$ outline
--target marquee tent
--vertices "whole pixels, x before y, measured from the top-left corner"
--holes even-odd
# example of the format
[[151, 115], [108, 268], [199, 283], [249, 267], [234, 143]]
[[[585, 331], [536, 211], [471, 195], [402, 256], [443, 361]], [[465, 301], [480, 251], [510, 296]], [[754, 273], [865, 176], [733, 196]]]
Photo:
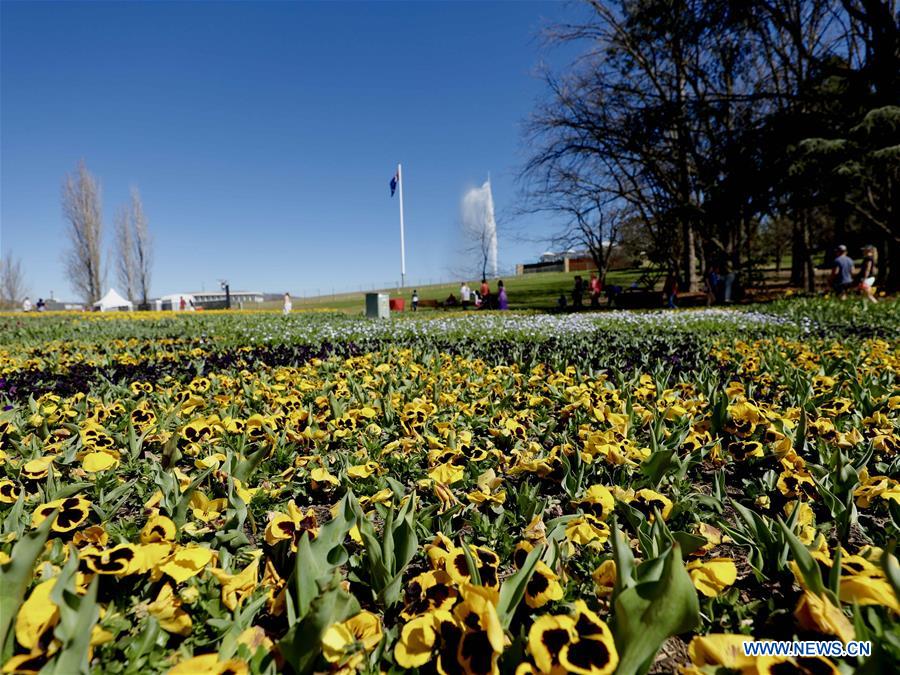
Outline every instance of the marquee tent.
[[101, 311], [133, 311], [133, 303], [121, 296], [116, 290], [111, 288], [106, 295], [93, 305], [93, 306]]

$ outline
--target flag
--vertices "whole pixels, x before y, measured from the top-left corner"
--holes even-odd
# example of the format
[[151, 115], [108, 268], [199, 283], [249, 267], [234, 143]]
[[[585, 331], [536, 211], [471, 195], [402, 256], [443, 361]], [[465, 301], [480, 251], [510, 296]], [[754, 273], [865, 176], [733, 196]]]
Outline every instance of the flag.
[[390, 184], [391, 197], [393, 197], [397, 188], [399, 175], [398, 173], [395, 173], [395, 176], [391, 179]]

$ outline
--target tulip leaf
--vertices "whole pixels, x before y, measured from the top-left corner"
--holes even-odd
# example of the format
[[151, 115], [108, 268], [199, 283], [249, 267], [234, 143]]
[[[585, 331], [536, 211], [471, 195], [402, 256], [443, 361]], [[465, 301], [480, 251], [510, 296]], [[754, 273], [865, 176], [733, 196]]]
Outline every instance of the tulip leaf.
[[93, 578], [85, 594], [80, 596], [76, 593], [75, 580], [78, 564], [78, 557], [73, 548], [70, 552], [69, 557], [50, 593], [50, 597], [59, 609], [59, 622], [53, 634], [62, 644], [52, 663], [40, 671], [53, 675], [71, 675], [75, 673], [86, 674], [90, 672], [88, 657], [93, 627], [99, 618], [100, 608], [96, 600], [99, 581], [99, 575]]
[[691, 579], [684, 567], [679, 544], [675, 543], [660, 558], [661, 565], [640, 565], [637, 582], [618, 593], [614, 603], [614, 635], [620, 658], [617, 673], [646, 673], [659, 649], [667, 638], [691, 630], [699, 624], [699, 601]]
[[0, 567], [0, 644], [4, 663], [12, 653], [13, 645], [11, 639], [13, 622], [23, 601], [33, 575], [35, 564], [42, 551], [57, 513], [58, 508], [44, 520], [37, 529], [24, 535], [13, 548], [9, 561]]
[[508, 630], [516, 610], [524, 595], [528, 584], [545, 549], [543, 544], [532, 549], [528, 554], [521, 568], [503, 582], [500, 589], [499, 598], [496, 609], [503, 630]]

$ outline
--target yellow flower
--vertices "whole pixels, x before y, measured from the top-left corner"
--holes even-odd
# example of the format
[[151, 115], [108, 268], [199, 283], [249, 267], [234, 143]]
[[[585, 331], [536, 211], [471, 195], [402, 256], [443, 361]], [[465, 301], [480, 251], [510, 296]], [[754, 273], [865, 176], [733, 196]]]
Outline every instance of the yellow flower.
[[394, 648], [394, 657], [400, 667], [409, 669], [419, 667], [429, 662], [432, 656], [432, 652], [437, 636], [434, 624], [434, 620], [432, 614], [425, 614], [412, 619], [405, 624], [401, 630], [400, 637]]
[[419, 614], [441, 610], [450, 610], [457, 600], [458, 593], [449, 574], [444, 570], [434, 570], [422, 573], [413, 578], [406, 587], [406, 595], [408, 602], [401, 614], [403, 618], [410, 619]]
[[592, 574], [592, 578], [595, 584], [595, 589], [598, 596], [603, 597], [611, 596], [615, 586], [617, 575], [615, 561], [610, 558], [599, 565]]
[[545, 606], [548, 602], [563, 599], [563, 589], [559, 582], [559, 577], [542, 561], [538, 561], [537, 565], [531, 578], [526, 586], [525, 595], [525, 603], [533, 609]]
[[340, 485], [340, 481], [323, 467], [316, 467], [310, 473], [310, 478], [314, 485], [314, 489], [316, 489], [315, 484], [323, 483], [333, 485], [331, 486], [336, 486]]
[[218, 518], [223, 510], [227, 508], [227, 499], [221, 498], [209, 500], [200, 490], [196, 490], [191, 494], [190, 505], [194, 517], [203, 522], [207, 523]]
[[18, 485], [7, 479], [0, 480], [0, 503], [6, 503], [8, 504], [16, 502], [21, 492], [21, 490]]
[[578, 675], [609, 675], [614, 672], [618, 664], [618, 655], [610, 628], [590, 609], [582, 599], [575, 602], [575, 628], [578, 638], [562, 647], [559, 657], [560, 664], [569, 672]]
[[371, 652], [381, 641], [383, 635], [380, 621], [376, 615], [367, 611], [363, 611], [344, 622], [330, 626], [325, 632], [322, 639], [323, 647], [323, 654], [329, 663], [339, 663], [359, 652]]
[[140, 535], [140, 539], [143, 544], [174, 541], [177, 532], [176, 527], [173, 521], [167, 517], [162, 515], [152, 515], [147, 521]]
[[653, 511], [654, 508], [658, 510], [663, 520], [667, 519], [672, 509], [672, 502], [665, 496], [655, 491], [648, 489], [642, 489], [637, 491], [631, 505], [641, 512], [652, 522], [654, 518]]
[[22, 466], [21, 473], [21, 478], [32, 480], [39, 480], [47, 476], [50, 465], [54, 462], [54, 457], [50, 456], [44, 456], [28, 461]]
[[200, 573], [206, 565], [212, 561], [215, 555], [213, 551], [207, 548], [196, 546], [179, 548], [159, 569], [173, 579], [176, 583], [180, 583]]
[[296, 551], [298, 543], [304, 532], [309, 532], [311, 538], [315, 537], [318, 530], [317, 519], [314, 510], [310, 508], [305, 515], [292, 501], [287, 504], [288, 514], [278, 513], [272, 514], [271, 519], [265, 530], [265, 541], [272, 547], [280, 541], [287, 540], [291, 542], [291, 549]]
[[85, 551], [82, 555], [86, 565], [89, 569], [99, 574], [107, 575], [124, 576], [130, 574], [135, 562], [138, 557], [138, 553], [132, 544], [121, 544], [110, 549], [99, 551]]
[[560, 663], [561, 652], [569, 643], [577, 638], [574, 619], [567, 615], [541, 615], [533, 622], [528, 635], [528, 647], [536, 666], [541, 672], [561, 675], [567, 671]]
[[715, 597], [728, 587], [734, 584], [737, 578], [737, 571], [734, 561], [729, 558], [712, 558], [704, 561], [696, 560], [690, 562], [685, 566], [696, 589], [708, 597]]
[[744, 656], [742, 643], [755, 641], [753, 637], [737, 634], [717, 634], [711, 633], [707, 635], [694, 637], [689, 644], [688, 651], [692, 664], [701, 668], [705, 666], [722, 667], [732, 670], [740, 670], [753, 667], [756, 661], [754, 656]]
[[37, 507], [32, 515], [32, 527], [38, 527], [58, 507], [59, 511], [51, 528], [53, 532], [69, 532], [86, 520], [90, 509], [90, 502], [84, 498], [76, 497], [70, 497], [51, 501]]
[[240, 605], [244, 598], [253, 592], [257, 586], [259, 559], [257, 558], [240, 572], [233, 575], [219, 569], [212, 569], [211, 573], [220, 582], [222, 602], [228, 609], [235, 611]]
[[465, 475], [464, 468], [447, 463], [442, 463], [431, 469], [428, 473], [429, 478], [438, 483], [445, 485], [450, 485], [463, 480]]
[[854, 639], [855, 632], [852, 624], [839, 608], [832, 604], [826, 597], [818, 595], [809, 590], [805, 590], [795, 610], [794, 614], [799, 626], [805, 630], [836, 636], [845, 644]]
[[155, 601], [148, 605], [148, 612], [157, 619], [161, 627], [167, 632], [183, 636], [188, 636], [192, 629], [192, 621], [190, 616], [181, 609], [181, 601], [174, 594], [171, 584], [166, 583], [160, 590]]
[[50, 598], [50, 594], [55, 584], [56, 578], [41, 582], [34, 588], [28, 598], [21, 606], [16, 616], [15, 632], [17, 640], [22, 647], [29, 650], [35, 649], [44, 632], [56, 624], [60, 618], [57, 606]]
[[351, 466], [347, 470], [348, 477], [355, 479], [363, 479], [369, 477], [378, 471], [379, 465], [373, 461], [369, 461], [364, 464]]
[[94, 473], [114, 469], [119, 465], [119, 460], [110, 454], [105, 452], [92, 452], [85, 455], [81, 461], [83, 470], [89, 473]]
[[168, 675], [246, 675], [250, 672], [248, 666], [244, 661], [232, 658], [226, 661], [219, 661], [217, 653], [191, 657], [168, 670]]
[[608, 527], [605, 523], [598, 521], [591, 516], [586, 515], [576, 517], [572, 519], [566, 524], [565, 535], [571, 542], [581, 545], [589, 545], [593, 547], [598, 547], [608, 540], [610, 532]]
[[580, 506], [583, 510], [589, 513], [600, 521], [604, 521], [613, 512], [615, 505], [615, 499], [609, 490], [605, 487], [601, 485], [593, 485], [585, 491], [584, 495], [581, 499], [573, 501], [573, 504]]

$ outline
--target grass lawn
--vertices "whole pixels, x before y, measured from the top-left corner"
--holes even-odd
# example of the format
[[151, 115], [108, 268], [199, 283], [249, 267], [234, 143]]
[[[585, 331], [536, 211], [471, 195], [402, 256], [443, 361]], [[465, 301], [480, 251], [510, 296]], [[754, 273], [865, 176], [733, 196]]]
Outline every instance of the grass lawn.
[[[565, 293], [570, 303], [575, 274], [581, 274], [586, 281], [591, 273], [578, 272], [566, 273], [559, 272], [531, 274], [504, 278], [511, 309], [524, 309], [547, 310], [555, 307], [560, 293]], [[293, 309], [325, 309], [355, 313], [364, 311], [365, 292], [352, 293], [293, 299]], [[417, 287], [421, 300], [445, 300], [451, 293], [459, 299], [459, 283]], [[607, 284], [626, 287], [641, 276], [641, 271], [636, 268], [611, 271], [607, 276]], [[401, 297], [406, 299], [408, 307], [413, 288], [407, 288], [400, 291], [393, 289], [383, 289], [379, 292], [389, 292], [391, 298]], [[493, 279], [490, 283], [492, 292], [496, 292], [497, 282]], [[474, 278], [468, 281], [471, 287], [478, 288]], [[281, 307], [279, 303], [266, 303], [272, 308]]]

